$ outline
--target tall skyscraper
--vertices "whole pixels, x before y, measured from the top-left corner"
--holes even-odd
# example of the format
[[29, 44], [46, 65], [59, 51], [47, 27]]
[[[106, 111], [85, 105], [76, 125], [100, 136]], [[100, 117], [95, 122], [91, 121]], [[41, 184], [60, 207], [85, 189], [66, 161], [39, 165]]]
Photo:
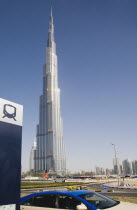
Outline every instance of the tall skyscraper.
[[132, 160], [132, 164], [133, 174], [137, 175], [137, 160], [134, 160], [133, 162]]
[[115, 157], [115, 159], [113, 159], [114, 170], [114, 174], [121, 174], [120, 168], [119, 159]]
[[56, 45], [54, 39], [54, 29], [52, 11], [51, 12], [49, 27], [48, 36], [46, 51], [46, 63], [43, 69], [43, 92], [40, 97], [39, 114], [39, 123], [37, 126], [37, 138], [36, 161], [36, 172], [45, 172], [53, 174], [64, 175], [66, 172], [66, 163], [65, 150], [63, 140], [63, 125], [60, 110], [60, 90], [58, 86], [58, 64], [56, 52]]
[[35, 162], [36, 154], [36, 142], [35, 140], [31, 149], [30, 156], [30, 171], [31, 173], [35, 173], [36, 165], [36, 160]]
[[133, 173], [132, 169], [132, 165], [131, 162], [127, 159], [123, 161], [123, 174], [125, 175], [129, 175]]

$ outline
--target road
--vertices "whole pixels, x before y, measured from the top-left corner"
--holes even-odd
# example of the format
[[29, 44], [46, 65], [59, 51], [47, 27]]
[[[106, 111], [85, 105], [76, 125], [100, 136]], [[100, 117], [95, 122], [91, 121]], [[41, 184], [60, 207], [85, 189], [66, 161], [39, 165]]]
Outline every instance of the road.
[[98, 191], [98, 190], [102, 189], [104, 192], [100, 192], [102, 194], [108, 196], [117, 196], [132, 197], [137, 197], [137, 190], [131, 189], [121, 189], [108, 187], [107, 190], [108, 191], [112, 191], [112, 190], [115, 192], [106, 192], [104, 191], [106, 190], [103, 190], [103, 186], [102, 184], [89, 184], [88, 187], [95, 189]]
[[111, 192], [103, 193], [101, 192], [102, 195], [108, 196], [112, 196], [125, 197], [137, 197], [137, 192], [135, 193], [136, 192], [132, 193], [126, 193], [120, 192], [122, 193], [115, 192], [109, 193]]

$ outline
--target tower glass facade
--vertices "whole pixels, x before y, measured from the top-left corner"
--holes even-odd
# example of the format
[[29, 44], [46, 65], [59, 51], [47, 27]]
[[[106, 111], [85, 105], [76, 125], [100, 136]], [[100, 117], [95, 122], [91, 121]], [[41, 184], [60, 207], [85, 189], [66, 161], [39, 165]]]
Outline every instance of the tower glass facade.
[[56, 52], [56, 45], [54, 39], [54, 32], [53, 17], [51, 12], [49, 27], [47, 44], [46, 51], [46, 63], [43, 68], [43, 93], [40, 97], [39, 112], [39, 123], [37, 126], [37, 138], [36, 161], [36, 172], [44, 171], [48, 173], [61, 175], [65, 175], [66, 171], [66, 164], [65, 149], [63, 139], [63, 125], [60, 110], [60, 90], [58, 86], [58, 62]]
[[31, 173], [35, 173], [36, 165], [36, 160], [35, 162], [36, 154], [36, 143], [34, 140], [34, 143], [31, 149], [30, 156], [30, 171]]

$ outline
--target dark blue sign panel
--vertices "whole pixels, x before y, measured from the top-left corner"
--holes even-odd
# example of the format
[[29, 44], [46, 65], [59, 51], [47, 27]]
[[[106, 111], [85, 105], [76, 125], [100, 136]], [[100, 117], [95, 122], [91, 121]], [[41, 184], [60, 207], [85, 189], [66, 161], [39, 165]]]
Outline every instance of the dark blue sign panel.
[[21, 166], [21, 151], [22, 129], [22, 122], [23, 108], [21, 105], [2, 99], [0, 99], [0, 207], [6, 210], [6, 209], [19, 210], [20, 188]]

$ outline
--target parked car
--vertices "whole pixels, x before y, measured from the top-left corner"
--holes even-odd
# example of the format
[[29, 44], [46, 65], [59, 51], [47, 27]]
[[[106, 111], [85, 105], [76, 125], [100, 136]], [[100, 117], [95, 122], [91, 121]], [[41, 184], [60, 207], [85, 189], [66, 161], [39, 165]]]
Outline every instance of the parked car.
[[48, 191], [36, 193], [20, 198], [21, 210], [36, 210], [57, 209], [86, 210], [95, 210], [99, 209], [116, 210], [137, 210], [137, 204], [133, 204], [121, 202], [114, 200], [95, 192], [86, 190], [79, 190], [71, 191], [68, 190], [64, 191]]

